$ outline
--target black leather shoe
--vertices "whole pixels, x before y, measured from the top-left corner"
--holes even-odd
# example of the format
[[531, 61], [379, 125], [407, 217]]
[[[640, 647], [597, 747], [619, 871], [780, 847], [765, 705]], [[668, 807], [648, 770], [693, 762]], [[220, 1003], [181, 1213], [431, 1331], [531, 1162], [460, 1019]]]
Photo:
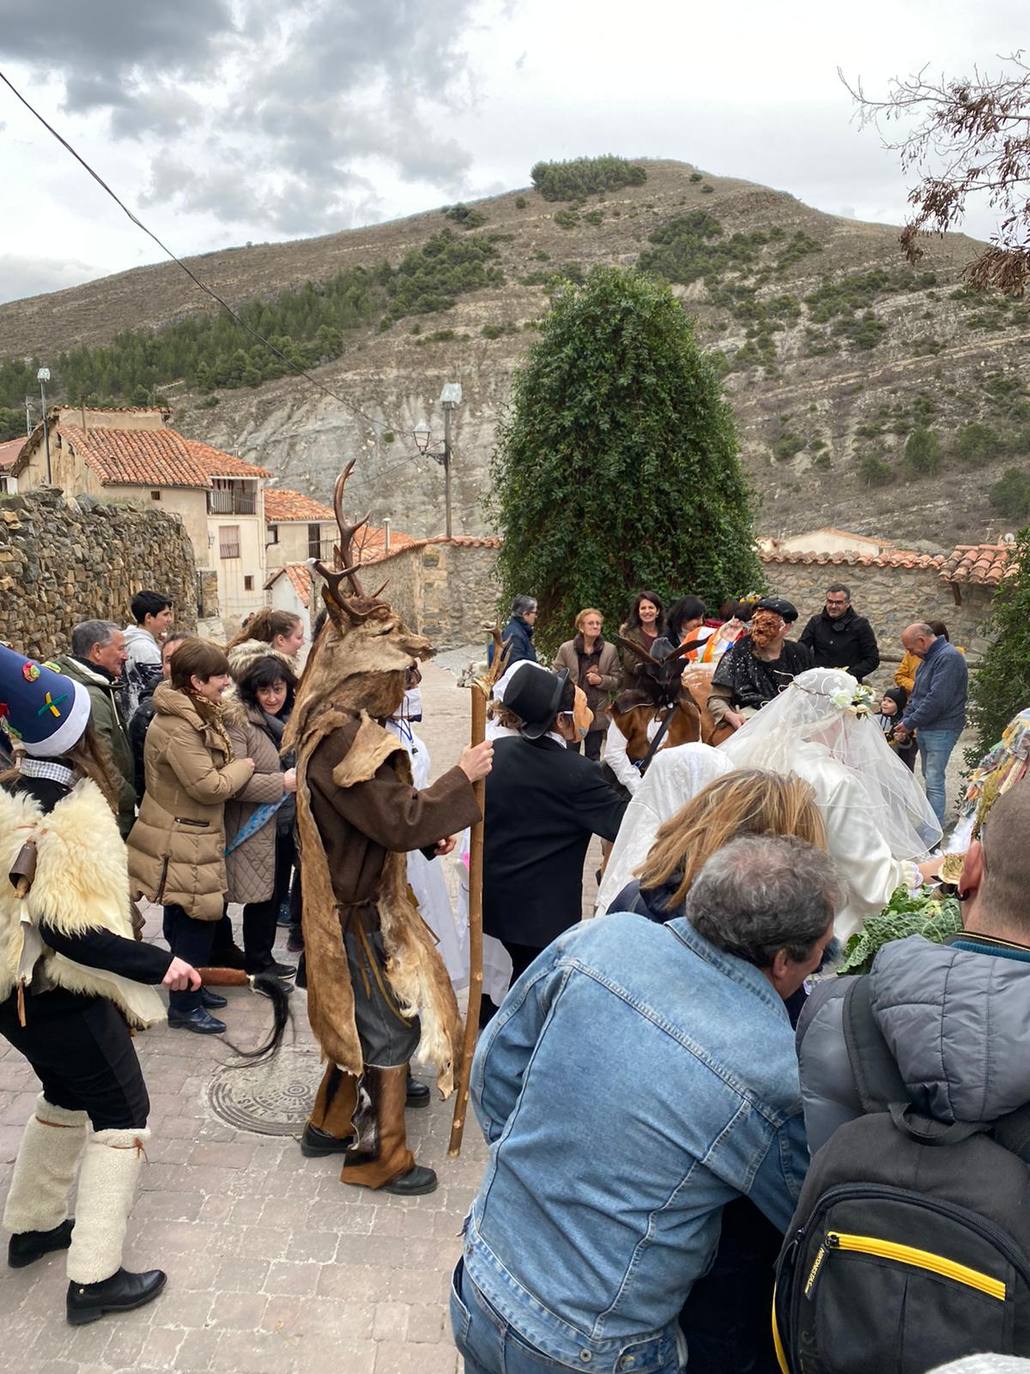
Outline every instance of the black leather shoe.
[[429, 1107], [431, 1100], [430, 1088], [409, 1074], [407, 1078], [406, 1099], [406, 1107], [418, 1109]]
[[187, 1013], [182, 1013], [169, 1009], [168, 1016], [168, 1024], [170, 1028], [187, 1030], [200, 1034], [223, 1034], [226, 1029], [226, 1024], [219, 1019], [212, 1016], [202, 1007], [198, 1007]]
[[[282, 978], [276, 978], [275, 980], [284, 993], [288, 996], [292, 994], [294, 990], [294, 984]], [[267, 997], [269, 994], [266, 986], [256, 982], [253, 987], [253, 992]], [[272, 978], [270, 971], [264, 971], [261, 977]]]
[[106, 1314], [133, 1310], [153, 1300], [163, 1289], [167, 1280], [166, 1274], [159, 1270], [133, 1273], [120, 1268], [112, 1277], [97, 1283], [88, 1284], [69, 1283], [66, 1301], [67, 1321], [72, 1325], [84, 1325], [100, 1319]]
[[10, 1236], [8, 1251], [8, 1263], [11, 1268], [25, 1267], [50, 1252], [67, 1249], [70, 1245], [74, 1219], [68, 1218], [55, 1228], [45, 1231], [30, 1231], [22, 1233], [14, 1233]]
[[416, 1165], [406, 1173], [399, 1176], [383, 1186], [381, 1191], [402, 1196], [418, 1196], [434, 1192], [438, 1186], [438, 1179], [435, 1171], [427, 1167]]
[[353, 1135], [341, 1140], [312, 1126], [309, 1122], [305, 1127], [300, 1142], [302, 1154], [307, 1157], [322, 1157], [337, 1153], [346, 1153], [354, 1139]]
[[228, 1006], [228, 998], [214, 992], [207, 988], [200, 988], [200, 994], [202, 1007], [209, 1010], [220, 1009]]

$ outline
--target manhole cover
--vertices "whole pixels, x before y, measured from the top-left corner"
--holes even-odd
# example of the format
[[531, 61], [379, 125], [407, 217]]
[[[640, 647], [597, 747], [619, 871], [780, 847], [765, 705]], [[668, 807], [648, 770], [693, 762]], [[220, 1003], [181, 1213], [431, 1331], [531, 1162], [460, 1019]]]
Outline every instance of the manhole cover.
[[270, 1063], [256, 1066], [222, 1067], [216, 1072], [209, 1091], [210, 1105], [218, 1117], [235, 1128], [266, 1135], [299, 1135], [309, 1116], [324, 1069], [318, 1050], [284, 1046]]

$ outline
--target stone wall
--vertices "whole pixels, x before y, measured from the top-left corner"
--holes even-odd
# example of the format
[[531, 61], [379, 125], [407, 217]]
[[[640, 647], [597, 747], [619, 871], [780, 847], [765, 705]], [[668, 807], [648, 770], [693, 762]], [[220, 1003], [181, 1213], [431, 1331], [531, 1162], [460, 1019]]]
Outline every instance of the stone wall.
[[786, 597], [798, 607], [801, 627], [809, 616], [822, 609], [827, 586], [840, 581], [850, 588], [854, 608], [869, 619], [876, 634], [884, 661], [901, 659], [900, 633], [911, 623], [921, 620], [942, 620], [947, 624], [951, 640], [978, 655], [987, 647], [981, 629], [990, 611], [992, 588], [965, 584], [958, 588], [962, 604], [956, 604], [953, 586], [941, 579], [936, 569], [866, 566], [835, 567], [815, 564], [762, 562], [769, 589]]
[[197, 588], [193, 549], [181, 522], [167, 513], [120, 506], [85, 496], [66, 502], [59, 490], [51, 488], [0, 497], [0, 638], [30, 656], [45, 657], [68, 650], [71, 627], [87, 618], [110, 619], [123, 626], [131, 620], [130, 597], [143, 588], [155, 589], [173, 598], [177, 625], [193, 628], [196, 624]]
[[379, 560], [362, 574], [366, 589], [371, 590], [381, 581], [386, 580], [385, 596], [413, 631], [427, 636], [439, 650], [485, 641], [487, 625], [493, 624], [497, 613], [498, 586], [496, 577], [497, 541], [459, 536], [452, 540], [439, 539], [407, 545]]

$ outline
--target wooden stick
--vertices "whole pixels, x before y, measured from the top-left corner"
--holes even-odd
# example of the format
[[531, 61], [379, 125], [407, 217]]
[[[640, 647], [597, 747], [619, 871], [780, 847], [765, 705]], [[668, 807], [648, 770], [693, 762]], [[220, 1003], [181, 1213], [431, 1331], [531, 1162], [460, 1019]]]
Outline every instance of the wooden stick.
[[[470, 974], [467, 1012], [464, 1032], [462, 1060], [448, 1151], [450, 1158], [459, 1156], [468, 1104], [471, 1066], [478, 1034], [483, 984], [483, 879], [484, 823], [482, 819], [472, 827], [470, 837], [468, 912]], [[471, 685], [471, 743], [474, 747], [485, 739], [486, 713], [486, 695], [480, 683], [474, 681]], [[481, 816], [485, 816], [485, 780], [480, 779], [473, 786]]]

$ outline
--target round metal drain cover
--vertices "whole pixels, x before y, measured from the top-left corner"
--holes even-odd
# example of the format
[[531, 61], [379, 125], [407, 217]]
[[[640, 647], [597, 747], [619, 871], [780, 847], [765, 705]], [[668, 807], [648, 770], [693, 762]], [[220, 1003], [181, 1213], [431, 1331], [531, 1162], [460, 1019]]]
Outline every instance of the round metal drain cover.
[[219, 1118], [235, 1128], [265, 1135], [299, 1136], [310, 1114], [324, 1069], [318, 1050], [284, 1046], [270, 1063], [256, 1066], [222, 1067], [216, 1072], [209, 1090], [211, 1108]]

